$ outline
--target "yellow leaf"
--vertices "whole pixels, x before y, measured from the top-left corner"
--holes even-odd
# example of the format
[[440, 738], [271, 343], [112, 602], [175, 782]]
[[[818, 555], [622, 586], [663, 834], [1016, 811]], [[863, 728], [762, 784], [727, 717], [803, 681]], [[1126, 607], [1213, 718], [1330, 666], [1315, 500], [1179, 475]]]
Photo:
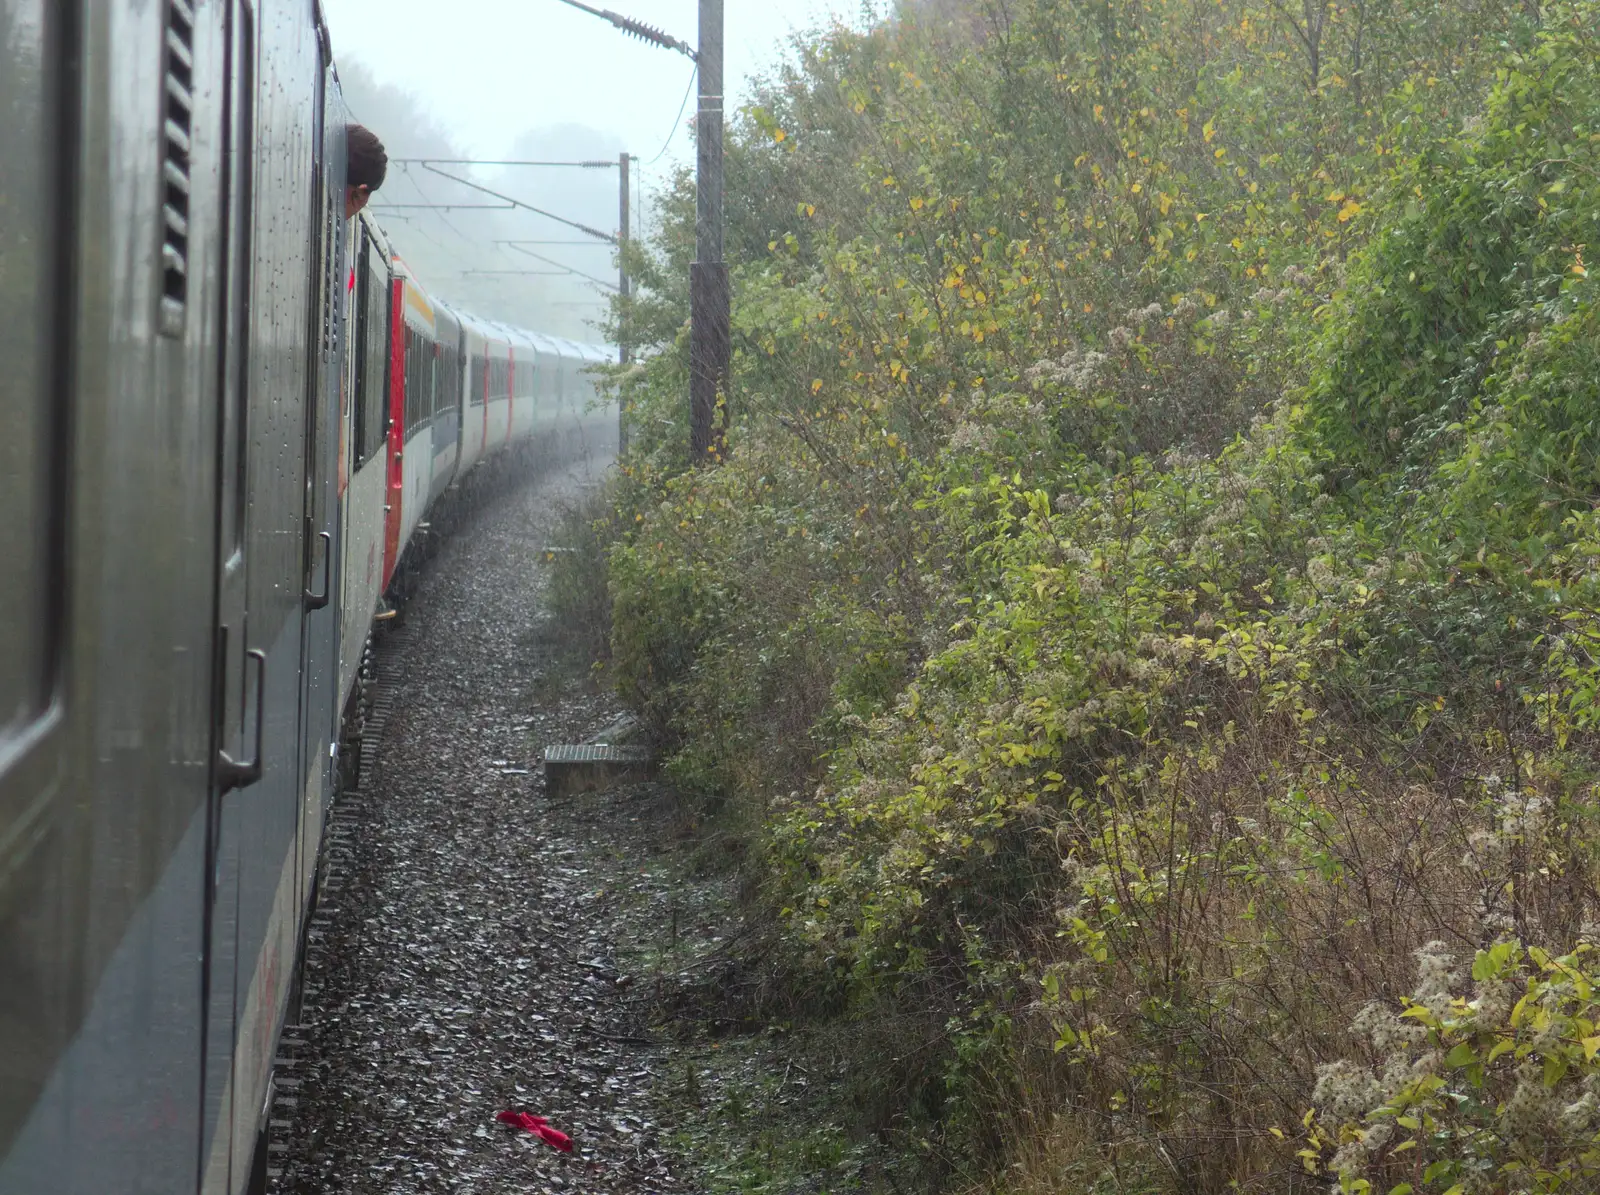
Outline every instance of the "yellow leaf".
[[773, 134], [775, 142], [782, 143], [787, 137], [786, 131], [781, 128], [777, 128]]
[[1337, 213], [1337, 220], [1341, 223], [1347, 222], [1362, 211], [1362, 206], [1353, 199], [1348, 199]]
[[1202, 131], [1205, 143], [1210, 143], [1215, 135], [1215, 129], [1214, 122], [1208, 120], [1203, 126]]
[[1600, 1034], [1582, 1039], [1582, 1043], [1585, 1053], [1585, 1060], [1589, 1062], [1593, 1060], [1597, 1052], [1600, 1052]]
[[811, 389], [814, 394], [821, 390], [823, 383], [821, 379], [814, 379], [811, 385]]
[[1134, 182], [1131, 187], [1131, 192], [1138, 195], [1142, 190], [1142, 184], [1138, 182]]
[[924, 201], [919, 197], [913, 197], [909, 202], [910, 206], [913, 211], [920, 211], [924, 205]]
[[1269, 1127], [1269, 1132], [1277, 1139], [1282, 1141], [1285, 1137], [1284, 1131], [1276, 1127]]

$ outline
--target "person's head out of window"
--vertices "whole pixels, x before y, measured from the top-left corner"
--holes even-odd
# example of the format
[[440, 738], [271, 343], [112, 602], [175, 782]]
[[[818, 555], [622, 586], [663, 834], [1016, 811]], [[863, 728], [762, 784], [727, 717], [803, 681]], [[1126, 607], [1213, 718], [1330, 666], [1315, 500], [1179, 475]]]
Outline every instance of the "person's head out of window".
[[387, 170], [387, 154], [380, 139], [363, 125], [351, 124], [347, 126], [347, 169], [346, 218], [351, 219], [365, 207], [372, 193], [382, 186]]

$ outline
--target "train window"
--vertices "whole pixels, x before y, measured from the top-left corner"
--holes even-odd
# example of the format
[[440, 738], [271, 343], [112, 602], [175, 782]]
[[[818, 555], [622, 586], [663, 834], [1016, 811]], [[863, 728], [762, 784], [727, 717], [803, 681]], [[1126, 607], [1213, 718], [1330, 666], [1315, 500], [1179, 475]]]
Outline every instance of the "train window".
[[[65, 152], [55, 132], [51, 98], [55, 78], [46, 51], [46, 23], [54, 6], [37, 0], [0, 4], [0, 124], [0, 161], [5, 163], [0, 192], [0, 386], [0, 566], [0, 740], [0, 760], [6, 740], [40, 714], [48, 699], [52, 604], [52, 519], [58, 512], [54, 502], [55, 376], [59, 263], [53, 260], [57, 243], [56, 151]], [[0, 841], [8, 827], [0, 819]]]
[[361, 355], [359, 368], [355, 442], [357, 467], [369, 460], [383, 444], [387, 429], [386, 402], [388, 375], [389, 317], [390, 300], [387, 263], [370, 238], [363, 238], [362, 257]]
[[431, 351], [428, 355], [430, 367], [433, 375], [433, 382], [430, 414], [437, 414], [442, 406], [442, 373], [440, 367], [440, 360], [442, 347], [435, 341], [431, 346]]
[[404, 383], [405, 402], [404, 411], [405, 429], [407, 434], [422, 421], [425, 393], [427, 383], [420, 352], [420, 336], [409, 324], [403, 324], [404, 365], [405, 372]]
[[454, 344], [440, 346], [440, 368], [441, 384], [439, 408], [442, 411], [454, 411], [459, 405], [460, 372], [459, 365], [459, 352]]
[[426, 340], [422, 347], [423, 360], [428, 373], [428, 387], [426, 403], [426, 416], [431, 419], [438, 409], [439, 405], [440, 374], [438, 365], [439, 347], [436, 341]]
[[483, 405], [484, 397], [485, 375], [485, 364], [482, 355], [472, 354], [469, 375], [469, 403], [473, 406]]

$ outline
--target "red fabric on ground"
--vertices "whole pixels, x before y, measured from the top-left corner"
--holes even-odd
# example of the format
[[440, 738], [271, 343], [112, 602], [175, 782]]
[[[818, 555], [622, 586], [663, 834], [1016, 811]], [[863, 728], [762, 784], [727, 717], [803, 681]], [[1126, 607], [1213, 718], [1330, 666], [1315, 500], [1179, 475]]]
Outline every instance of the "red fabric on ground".
[[547, 1119], [524, 1112], [506, 1110], [498, 1113], [496, 1117], [497, 1121], [531, 1132], [553, 1148], [563, 1152], [573, 1152], [573, 1141], [567, 1134], [550, 1127]]

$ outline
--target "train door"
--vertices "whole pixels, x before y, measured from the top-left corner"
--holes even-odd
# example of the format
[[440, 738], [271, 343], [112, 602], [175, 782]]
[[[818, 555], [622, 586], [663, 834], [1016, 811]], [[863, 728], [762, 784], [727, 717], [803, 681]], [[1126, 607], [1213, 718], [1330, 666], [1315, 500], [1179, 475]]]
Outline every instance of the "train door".
[[332, 793], [332, 761], [327, 746], [337, 740], [337, 670], [339, 625], [333, 604], [341, 539], [337, 508], [338, 431], [343, 330], [341, 319], [343, 281], [343, 207], [346, 154], [344, 120], [326, 115], [339, 90], [323, 41], [319, 69], [317, 180], [313, 193], [313, 219], [317, 228], [315, 300], [310, 311], [312, 359], [309, 368], [311, 403], [305, 433], [305, 525], [302, 597], [305, 612], [301, 678], [302, 746], [298, 775], [302, 778], [297, 842], [295, 924], [302, 925], [313, 879], [324, 815]]
[[385, 493], [385, 525], [382, 588], [387, 589], [399, 558], [404, 500], [403, 451], [407, 429], [405, 425], [406, 355], [405, 283], [397, 270], [391, 284], [389, 404], [387, 415], [387, 481]]
[[232, 1030], [226, 1061], [229, 1102], [206, 1164], [206, 1191], [238, 1191], [254, 1178], [248, 1171], [265, 1118], [272, 1061], [295, 954], [299, 814], [303, 781], [303, 665], [307, 545], [306, 445], [314, 415], [319, 234], [313, 199], [317, 186], [321, 44], [314, 6], [308, 0], [255, 7], [241, 0], [234, 10], [247, 40], [235, 39], [240, 74], [238, 148], [229, 158], [242, 177], [231, 236], [233, 324], [225, 404], [234, 445], [231, 542], [222, 566], [219, 622], [225, 646], [226, 728], [239, 744], [222, 766], [216, 840], [220, 880], [212, 942], [221, 969], [232, 956], [231, 1010], [213, 1001], [214, 1023]]
[[243, 847], [237, 804], [260, 778], [264, 711], [260, 707], [263, 659], [248, 648], [246, 618], [246, 558], [248, 342], [250, 286], [255, 38], [254, 10], [248, 0], [238, 0], [229, 6], [228, 59], [225, 106], [224, 273], [221, 297], [222, 348], [219, 361], [217, 650], [216, 699], [218, 759], [208, 827], [206, 971], [202, 988], [205, 1004], [203, 1089], [206, 1095], [200, 1170], [203, 1195], [224, 1195], [232, 1189], [232, 1131], [236, 1095], [233, 1070], [241, 854]]

